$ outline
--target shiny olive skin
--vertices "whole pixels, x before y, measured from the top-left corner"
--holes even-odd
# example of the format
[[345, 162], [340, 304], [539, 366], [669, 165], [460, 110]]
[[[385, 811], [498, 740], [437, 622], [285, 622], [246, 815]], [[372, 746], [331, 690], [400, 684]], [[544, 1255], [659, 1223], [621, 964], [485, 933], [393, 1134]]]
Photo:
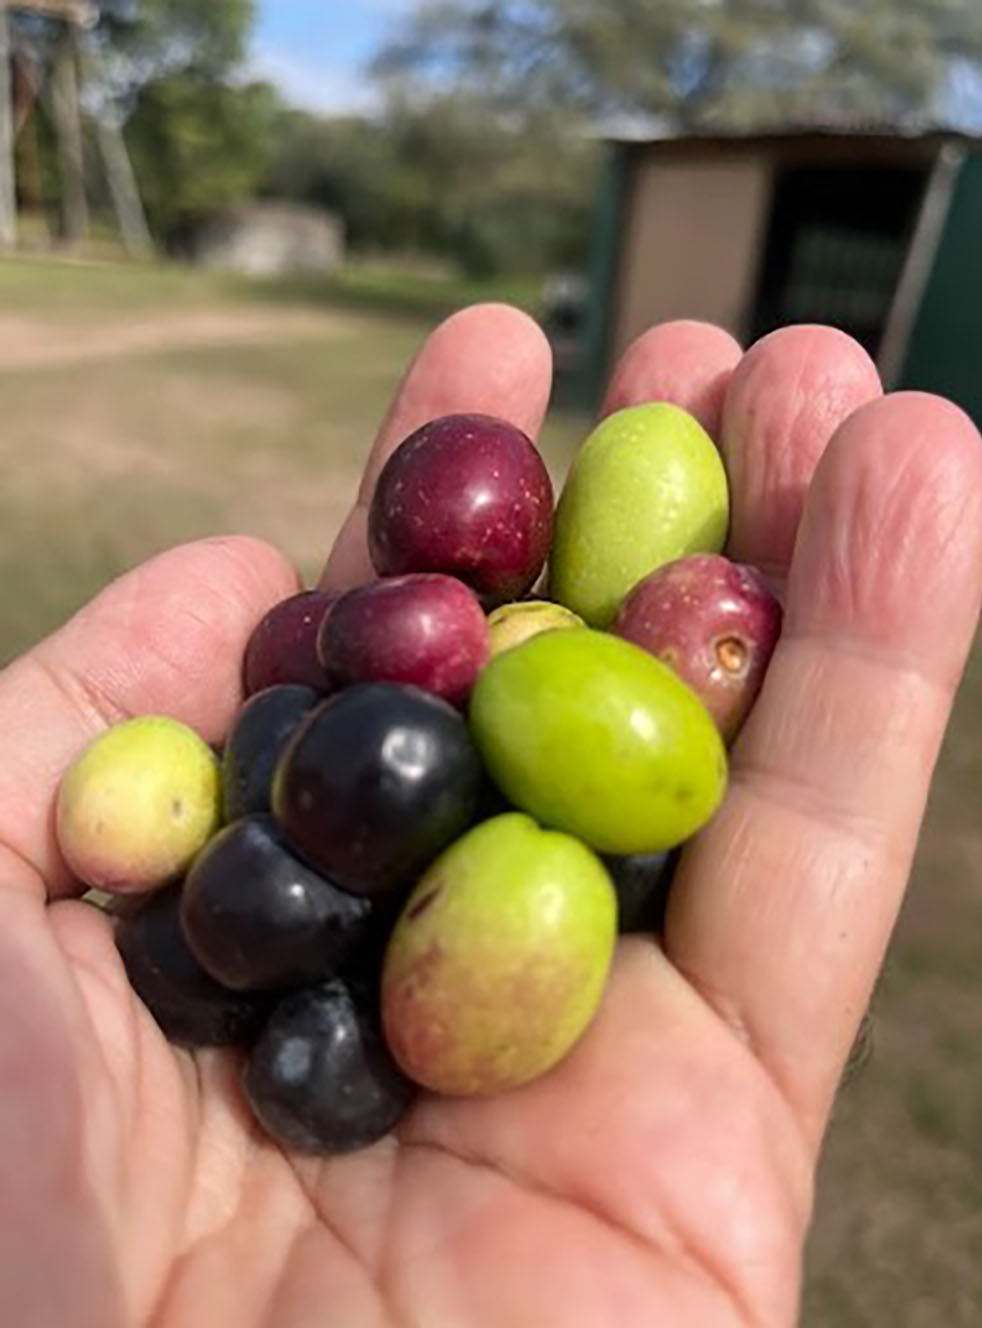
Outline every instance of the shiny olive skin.
[[665, 851], [682, 843], [708, 822], [722, 800], [727, 780], [726, 752], [716, 726], [698, 698], [664, 665], [639, 648], [616, 637], [588, 629], [572, 628], [541, 634], [493, 659], [478, 680], [469, 711], [474, 738], [494, 782], [510, 802], [547, 826], [565, 831], [604, 854], [624, 855]]
[[225, 821], [230, 823], [247, 816], [265, 813], [271, 809], [272, 784], [277, 765], [289, 742], [305, 717], [322, 699], [322, 694], [313, 688], [297, 685], [281, 685], [269, 688], [251, 697], [240, 710], [225, 746], [222, 761], [222, 779]]
[[533, 1081], [556, 1065], [578, 1041], [598, 1009], [613, 956], [616, 936], [616, 900], [609, 876], [598, 858], [571, 836], [544, 830], [527, 816], [512, 812], [481, 824], [449, 848], [420, 880], [392, 934], [383, 970], [382, 1006], [385, 1035], [398, 1063], [415, 1081], [437, 1093], [459, 1096], [494, 1094]]
[[244, 1044], [257, 1034], [271, 1006], [267, 998], [228, 991], [204, 970], [189, 948], [180, 923], [181, 887], [172, 886], [129, 908], [116, 924], [115, 941], [132, 987], [170, 1042], [187, 1047], [226, 1046]]
[[368, 532], [372, 564], [382, 577], [422, 572], [441, 572], [454, 576], [473, 588], [487, 609], [520, 597], [533, 587], [547, 559], [553, 532], [554, 496], [549, 472], [529, 437], [509, 422], [485, 415], [467, 414], [443, 417], [425, 424], [398, 447], [380, 473], [369, 512]]
[[373, 908], [369, 900], [349, 894], [319, 875], [287, 850], [272, 816], [256, 816], [240, 820], [220, 833], [197, 859], [185, 882], [180, 917], [189, 947], [210, 974], [228, 988], [236, 990], [278, 989], [329, 978], [367, 940]]
[[759, 572], [753, 567], [734, 563], [720, 555], [694, 555], [663, 566], [636, 585], [621, 606], [610, 630], [643, 648], [673, 669], [697, 694], [710, 711], [727, 742], [733, 742], [756, 701], [782, 629], [783, 609]]
[[323, 622], [317, 648], [327, 674], [337, 688], [373, 681], [387, 681], [416, 686], [460, 707], [466, 702], [479, 672], [489, 657], [489, 629], [484, 613], [473, 591], [456, 578], [436, 573], [422, 573], [384, 579], [354, 589], [341, 596]]
[[462, 716], [445, 702], [416, 688], [386, 682], [351, 687], [325, 702], [303, 724], [280, 763], [274, 786], [273, 809], [289, 846], [315, 868], [343, 888], [372, 897], [411, 886], [428, 864], [473, 821], [482, 782], [480, 761]]
[[378, 1027], [376, 1013], [355, 988], [339, 979], [294, 993], [275, 1008], [250, 1056], [243, 1080], [250, 1108], [267, 1132], [282, 1146], [291, 1151], [323, 1156], [338, 1155], [365, 1148], [392, 1132], [414, 1100], [415, 1088], [395, 1065]]
[[729, 518], [729, 494], [725, 468], [711, 438], [691, 415], [671, 403], [659, 402], [622, 409], [604, 420], [582, 447], [570, 471], [557, 508], [555, 536], [550, 563], [549, 595], [578, 614], [591, 626], [606, 628], [626, 595], [639, 580], [664, 563], [696, 552], [719, 552], [726, 540]]

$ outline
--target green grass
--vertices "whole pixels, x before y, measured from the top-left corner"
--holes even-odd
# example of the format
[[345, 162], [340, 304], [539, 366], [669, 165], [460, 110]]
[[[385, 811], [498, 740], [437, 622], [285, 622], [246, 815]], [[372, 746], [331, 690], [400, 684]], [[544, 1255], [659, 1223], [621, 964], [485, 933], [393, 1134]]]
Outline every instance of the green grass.
[[0, 311], [49, 312], [83, 309], [114, 311], [208, 305], [217, 301], [264, 302], [360, 309], [406, 315], [411, 318], [441, 317], [463, 306], [485, 302], [507, 302], [536, 315], [541, 307], [542, 281], [535, 276], [478, 280], [374, 262], [352, 262], [334, 277], [303, 276], [256, 280], [220, 273], [206, 273], [178, 264], [165, 265], [60, 261], [26, 256], [0, 261]]
[[231, 286], [224, 279], [203, 275], [179, 266], [60, 261], [42, 258], [19, 257], [0, 260], [0, 313], [58, 314], [66, 311], [85, 310], [93, 313], [168, 308], [185, 304], [206, 305], [227, 294]]
[[439, 315], [465, 305], [486, 302], [510, 303], [533, 314], [539, 314], [542, 301], [542, 280], [536, 277], [493, 278], [484, 280], [433, 275], [374, 264], [351, 264], [339, 277], [337, 287], [342, 296], [370, 305], [408, 310], [421, 310]]
[[535, 278], [514, 278], [471, 280], [459, 276], [431, 274], [377, 263], [351, 263], [335, 276], [322, 278], [297, 276], [246, 281], [232, 278], [225, 278], [225, 289], [230, 297], [348, 309], [411, 318], [442, 318], [465, 306], [490, 302], [511, 304], [535, 316], [539, 315], [542, 303], [542, 282]]

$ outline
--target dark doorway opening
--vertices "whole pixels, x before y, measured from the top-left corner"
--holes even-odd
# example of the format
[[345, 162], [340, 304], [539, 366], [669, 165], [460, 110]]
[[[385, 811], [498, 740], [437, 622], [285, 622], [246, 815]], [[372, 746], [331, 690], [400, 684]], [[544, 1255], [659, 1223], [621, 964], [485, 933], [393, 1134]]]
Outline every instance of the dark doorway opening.
[[754, 339], [788, 323], [815, 322], [831, 324], [854, 336], [875, 358], [883, 335], [927, 182], [927, 169], [862, 164], [849, 166], [797, 166], [780, 169], [775, 178], [769, 227], [751, 327]]

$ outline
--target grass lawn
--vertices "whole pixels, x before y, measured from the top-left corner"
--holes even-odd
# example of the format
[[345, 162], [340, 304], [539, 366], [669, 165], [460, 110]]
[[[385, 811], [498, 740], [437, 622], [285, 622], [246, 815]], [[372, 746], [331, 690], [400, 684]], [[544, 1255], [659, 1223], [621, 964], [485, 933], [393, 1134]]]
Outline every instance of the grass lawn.
[[[459, 302], [504, 297], [535, 309], [535, 287], [462, 286], [367, 266], [313, 292], [279, 285], [260, 288], [180, 270], [8, 262], [0, 264], [0, 445], [5, 481], [0, 499], [0, 659], [8, 659], [58, 623], [116, 573], [174, 542], [221, 531], [244, 531], [271, 539], [287, 551], [307, 576], [314, 575], [351, 499], [363, 457], [407, 361], [436, 319]], [[808, 1328], [976, 1328], [982, 1321], [982, 824], [982, 655], [976, 651], [935, 783], [912, 888], [877, 999], [874, 1055], [866, 1070], [840, 1097], [822, 1168], [809, 1264], [805, 1322]], [[556, 413], [546, 431], [546, 454], [557, 478], [588, 426], [584, 418]], [[169, 339], [127, 347], [127, 329], [150, 318], [172, 327]], [[46, 354], [68, 329], [78, 345]], [[17, 352], [23, 360], [15, 370], [3, 362]], [[211, 317], [204, 336], [193, 319]]]
[[[253, 286], [176, 269], [0, 263], [0, 387], [5, 405], [0, 446], [6, 480], [0, 500], [0, 658], [8, 658], [59, 622], [114, 574], [171, 543], [220, 531], [243, 531], [275, 541], [292, 556], [306, 576], [315, 576], [354, 494], [362, 462], [406, 365], [442, 312], [428, 295], [414, 312], [404, 299], [398, 317], [372, 303], [321, 291], [315, 308], [290, 309], [288, 291], [266, 284], [247, 306]], [[557, 479], [588, 424], [561, 412], [549, 422], [544, 446]], [[177, 330], [159, 347], [125, 344], [151, 317]], [[181, 335], [200, 315], [219, 320], [202, 341], [182, 348]], [[4, 370], [4, 354], [22, 357], [28, 336], [37, 362]], [[248, 315], [254, 335], [243, 345], [234, 340]], [[90, 354], [95, 339], [108, 333], [110, 353]]]
[[361, 308], [405, 315], [415, 320], [440, 317], [464, 305], [487, 301], [505, 301], [535, 314], [541, 305], [542, 283], [536, 278], [472, 279], [442, 275], [422, 269], [389, 266], [371, 261], [349, 263], [335, 278], [272, 279], [258, 282], [216, 273], [205, 273], [179, 265], [147, 265], [105, 262], [52, 263], [44, 259], [25, 257], [4, 261], [0, 273], [0, 309], [61, 311], [98, 309], [116, 311], [204, 306], [218, 300]]

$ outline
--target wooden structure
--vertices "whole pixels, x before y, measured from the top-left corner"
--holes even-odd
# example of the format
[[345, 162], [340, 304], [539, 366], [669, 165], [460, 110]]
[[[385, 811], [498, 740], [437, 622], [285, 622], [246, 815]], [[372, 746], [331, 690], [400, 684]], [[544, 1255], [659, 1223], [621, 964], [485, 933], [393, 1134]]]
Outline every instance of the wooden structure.
[[[83, 238], [89, 222], [85, 185], [82, 86], [97, 90], [101, 82], [97, 50], [87, 36], [99, 19], [97, 6], [87, 0], [0, 0], [0, 248], [12, 248], [17, 242], [18, 196], [18, 163], [26, 158], [36, 174], [35, 146], [31, 142], [34, 118], [44, 85], [44, 76], [33, 54], [13, 49], [10, 14], [33, 14], [56, 21], [60, 29], [47, 82], [51, 117], [57, 137], [63, 238], [69, 245]], [[97, 116], [97, 140], [113, 204], [125, 244], [131, 253], [144, 256], [153, 248], [135, 179], [119, 125], [105, 110]], [[19, 152], [22, 137], [28, 138], [25, 152]], [[35, 181], [21, 184], [30, 190]]]
[[591, 307], [582, 378], [593, 405], [609, 366], [630, 341], [651, 324], [677, 317], [704, 319], [725, 326], [745, 344], [786, 323], [819, 322], [835, 324], [858, 339], [874, 357], [887, 387], [916, 386], [950, 395], [982, 424], [982, 381], [977, 366], [982, 333], [982, 141], [937, 125], [906, 133], [874, 129], [796, 128], [756, 135], [659, 137], [636, 125], [610, 134], [607, 173], [599, 201]]

